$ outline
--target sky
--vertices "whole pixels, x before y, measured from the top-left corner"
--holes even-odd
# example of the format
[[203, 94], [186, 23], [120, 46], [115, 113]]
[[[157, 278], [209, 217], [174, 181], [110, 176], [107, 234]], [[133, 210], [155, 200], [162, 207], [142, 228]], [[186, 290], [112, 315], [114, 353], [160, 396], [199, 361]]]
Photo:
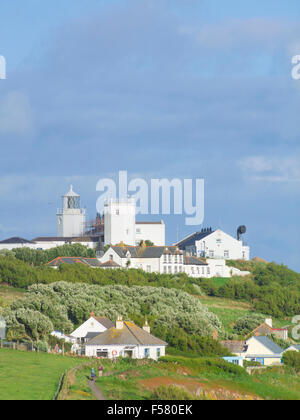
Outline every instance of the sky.
[[300, 5], [298, 0], [265, 0], [246, 2], [238, 0], [92, 0], [55, 0], [44, 2], [37, 0], [15, 0], [0, 3], [0, 53], [7, 61], [7, 79], [0, 82], [0, 240], [14, 235], [29, 239], [44, 235], [56, 235], [56, 211], [60, 204], [60, 198], [72, 183], [90, 217], [95, 217], [97, 197], [96, 184], [100, 178], [117, 177], [119, 170], [127, 170], [130, 178], [203, 178], [205, 182], [205, 217], [203, 226], [185, 226], [185, 216], [163, 215], [142, 217], [146, 220], [165, 219], [168, 244], [203, 227], [220, 228], [233, 235], [240, 224], [248, 226], [245, 241], [251, 246], [251, 255], [282, 263], [300, 272], [299, 218], [300, 214], [300, 81], [291, 77], [292, 57], [300, 53]]

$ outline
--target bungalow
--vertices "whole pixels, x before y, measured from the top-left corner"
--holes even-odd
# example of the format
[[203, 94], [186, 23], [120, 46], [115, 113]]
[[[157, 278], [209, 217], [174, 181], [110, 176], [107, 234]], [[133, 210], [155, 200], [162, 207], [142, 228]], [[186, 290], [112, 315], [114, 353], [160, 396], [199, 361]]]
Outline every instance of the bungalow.
[[254, 336], [246, 341], [247, 349], [243, 357], [248, 361], [258, 362], [262, 365], [267, 366], [274, 365], [282, 363], [282, 355], [284, 350], [266, 336]]
[[150, 334], [150, 327], [146, 321], [143, 329], [128, 321], [123, 321], [121, 316], [117, 318], [116, 325], [103, 332], [87, 341], [84, 346], [85, 348], [85, 355], [88, 357], [96, 357], [113, 358], [121, 356], [137, 359], [150, 358], [156, 360], [161, 356], [165, 356], [165, 349], [167, 343]]

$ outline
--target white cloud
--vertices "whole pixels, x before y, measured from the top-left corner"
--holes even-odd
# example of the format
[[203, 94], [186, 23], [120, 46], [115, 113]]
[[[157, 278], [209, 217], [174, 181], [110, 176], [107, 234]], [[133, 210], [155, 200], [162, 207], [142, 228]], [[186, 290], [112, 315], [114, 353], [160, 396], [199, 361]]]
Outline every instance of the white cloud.
[[290, 156], [286, 157], [275, 157], [255, 156], [251, 156], [242, 160], [238, 163], [245, 176], [248, 176], [252, 180], [260, 182], [270, 182], [274, 183], [283, 182], [300, 182], [300, 162], [299, 158]]

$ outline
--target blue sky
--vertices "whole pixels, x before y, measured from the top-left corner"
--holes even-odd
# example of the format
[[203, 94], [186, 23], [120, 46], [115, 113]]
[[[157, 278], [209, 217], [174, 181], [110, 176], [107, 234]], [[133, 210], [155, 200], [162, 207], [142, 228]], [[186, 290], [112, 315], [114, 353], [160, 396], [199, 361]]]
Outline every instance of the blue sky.
[[[60, 197], [72, 183], [87, 207], [89, 216], [95, 216], [96, 186], [97, 179], [117, 174], [119, 170], [127, 170], [130, 176], [155, 177], [181, 177], [204, 178], [206, 185], [205, 210], [205, 226], [220, 227], [233, 235], [240, 224], [248, 225], [247, 241], [251, 247], [252, 255], [284, 263], [299, 271], [300, 149], [300, 82], [291, 78], [291, 57], [300, 53], [299, 1], [264, 0], [251, 2], [210, 0], [150, 0], [88, 0], [70, 0], [46, 2], [13, 0], [0, 5], [0, 54], [7, 59], [7, 80], [0, 80], [0, 239], [16, 235], [31, 238], [35, 236], [56, 234], [56, 209], [60, 204]], [[184, 225], [184, 216], [164, 216], [167, 226], [167, 241], [172, 244], [176, 239], [178, 225], [180, 238], [194, 230]]]

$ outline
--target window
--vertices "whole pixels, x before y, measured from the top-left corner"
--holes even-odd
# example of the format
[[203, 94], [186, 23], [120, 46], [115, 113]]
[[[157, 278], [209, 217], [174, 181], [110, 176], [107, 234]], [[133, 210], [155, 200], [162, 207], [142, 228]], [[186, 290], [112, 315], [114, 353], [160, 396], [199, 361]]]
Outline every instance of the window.
[[210, 269], [211, 268], [207, 267], [207, 274], [210, 275]]
[[174, 273], [177, 274], [178, 272], [178, 268], [176, 265], [174, 268]]
[[118, 208], [116, 211], [116, 215], [119, 215], [120, 213]]
[[164, 254], [164, 263], [167, 263], [167, 256], [168, 255]]
[[169, 265], [168, 270], [169, 274], [172, 274], [172, 267], [170, 266]]
[[149, 358], [150, 354], [150, 349], [149, 348], [145, 348], [144, 352], [145, 358]]
[[225, 250], [224, 253], [224, 258], [229, 258], [229, 250]]
[[110, 254], [109, 256], [109, 260], [112, 261], [113, 261], [113, 254]]
[[209, 251], [209, 256], [210, 258], [214, 258], [214, 251], [212, 250]]
[[159, 348], [158, 347], [156, 352], [157, 354], [157, 358], [159, 358], [161, 354], [161, 349]]
[[167, 266], [164, 266], [163, 269], [164, 273], [167, 274]]
[[194, 273], [194, 267], [191, 267], [191, 271], [193, 275]]
[[177, 265], [178, 261], [178, 257], [179, 256], [175, 255], [175, 262]]
[[169, 253], [168, 260], [170, 264], [172, 262], [172, 258], [170, 254]]
[[136, 231], [137, 234], [140, 234], [141, 233], [141, 229], [138, 228]]
[[147, 272], [151, 273], [151, 266], [149, 265], [147, 265]]

